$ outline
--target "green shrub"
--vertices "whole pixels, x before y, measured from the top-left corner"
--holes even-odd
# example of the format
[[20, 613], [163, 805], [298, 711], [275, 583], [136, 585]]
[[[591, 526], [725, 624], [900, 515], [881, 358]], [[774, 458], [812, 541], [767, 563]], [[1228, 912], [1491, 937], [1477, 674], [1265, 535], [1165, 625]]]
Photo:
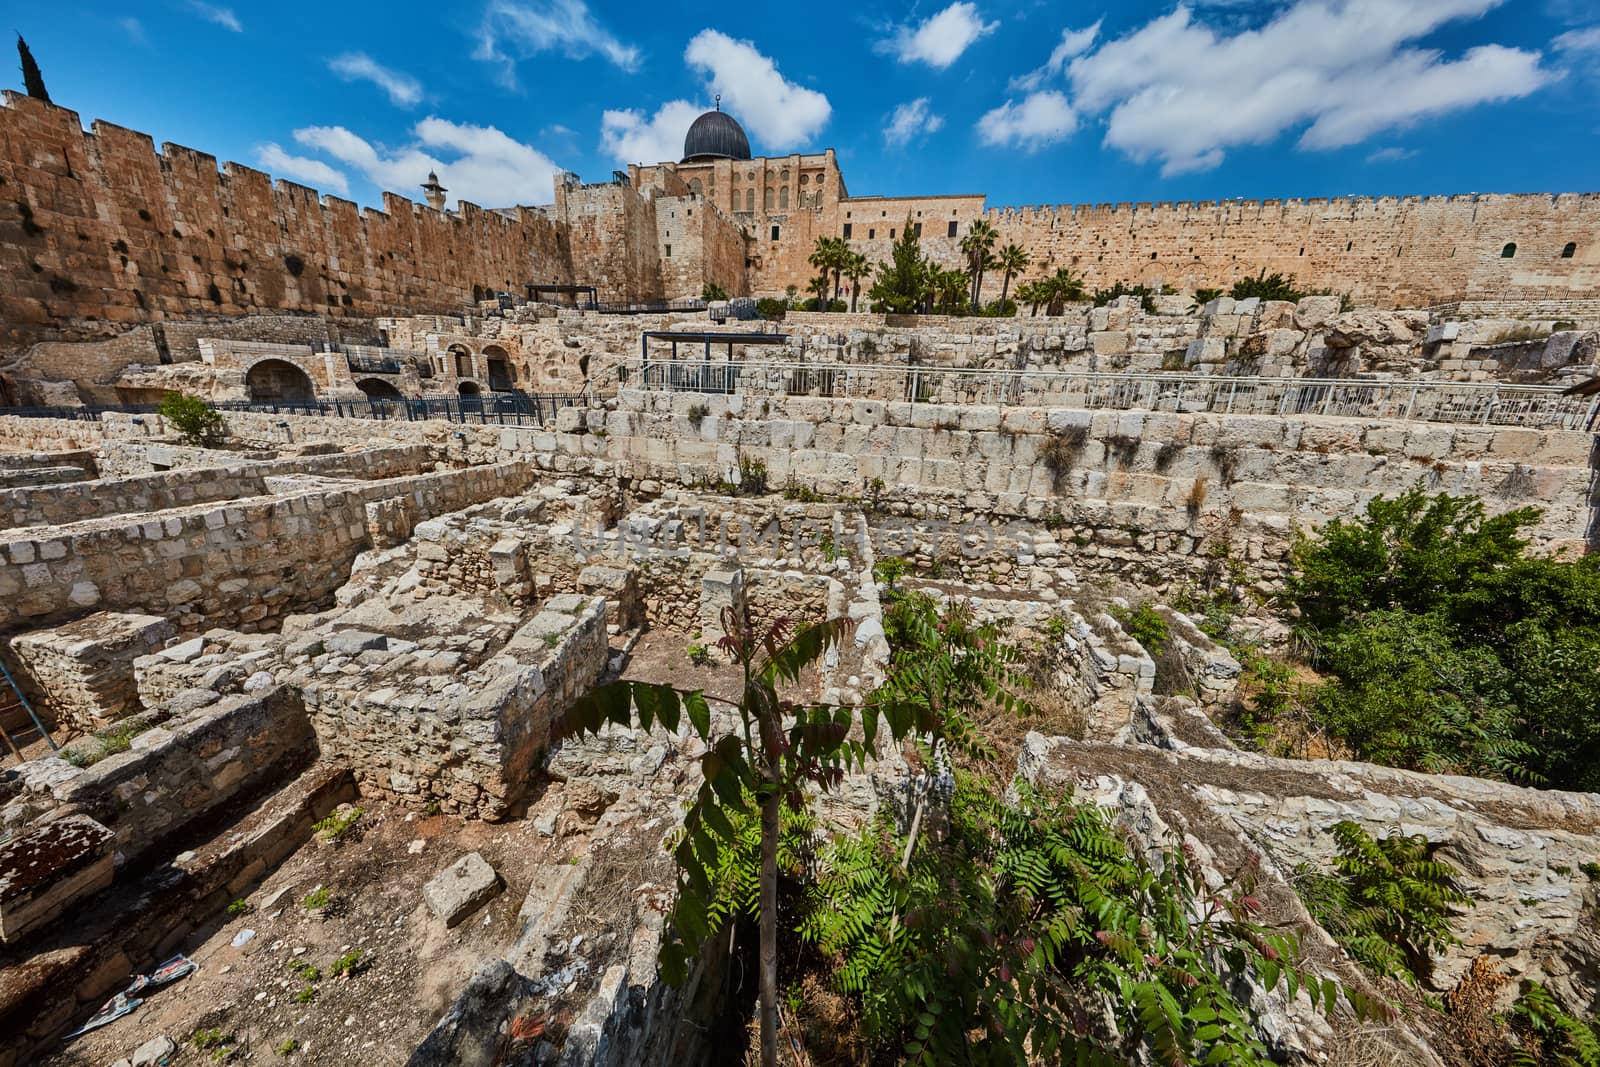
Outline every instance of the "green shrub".
[[720, 301], [724, 301], [728, 299], [728, 295], [724, 288], [718, 284], [714, 283], [706, 283], [703, 287], [700, 299], [707, 302]]
[[351, 832], [364, 814], [364, 809], [357, 807], [350, 807], [341, 811], [337, 811], [313, 824], [312, 829], [326, 841], [335, 842], [341, 840]]
[[319, 910], [325, 908], [331, 901], [331, 891], [326, 887], [319, 887], [306, 895], [303, 899], [303, 905], [308, 910]]
[[1294, 288], [1294, 279], [1292, 275], [1286, 276], [1275, 272], [1269, 276], [1263, 267], [1258, 275], [1240, 280], [1233, 285], [1229, 294], [1235, 300], [1258, 298], [1264, 301], [1268, 300], [1297, 302], [1309, 294]]
[[782, 299], [774, 298], [762, 298], [757, 300], [756, 308], [757, 313], [762, 319], [772, 321], [780, 321], [785, 317], [788, 307], [788, 302]]
[[1376, 841], [1358, 824], [1346, 819], [1332, 828], [1340, 854], [1333, 860], [1333, 873], [1317, 872], [1303, 865], [1296, 870], [1295, 885], [1312, 916], [1359, 962], [1377, 975], [1396, 978], [1413, 985], [1431, 974], [1433, 953], [1458, 942], [1450, 930], [1451, 908], [1475, 903], [1458, 885], [1456, 868], [1433, 857], [1439, 847], [1420, 835], [1407, 836], [1397, 832]]
[[702, 422], [710, 413], [709, 405], [702, 402], [693, 404], [689, 407], [686, 417], [691, 426], [697, 431], [701, 428]]
[[1576, 1018], [1562, 1011], [1549, 991], [1539, 983], [1530, 981], [1513, 1006], [1508, 1021], [1521, 1046], [1512, 1061], [1520, 1067], [1525, 1064], [1530, 1067], [1600, 1067], [1600, 1037], [1593, 1022]]
[[242, 899], [235, 899], [226, 907], [226, 916], [231, 920], [247, 914], [253, 910], [252, 906], [246, 901]]
[[300, 1046], [298, 1041], [292, 1038], [282, 1041], [276, 1048], [276, 1053], [280, 1056], [286, 1057], [292, 1054], [298, 1050]]
[[1374, 498], [1361, 520], [1330, 522], [1318, 535], [1297, 540], [1285, 600], [1299, 615], [1297, 637], [1316, 667], [1334, 678], [1314, 701], [1325, 725], [1364, 758], [1404, 767], [1489, 775], [1584, 791], [1600, 790], [1600, 718], [1587, 711], [1600, 705], [1600, 673], [1578, 666], [1600, 662], [1600, 557], [1561, 558], [1529, 555], [1521, 530], [1539, 520], [1539, 509], [1522, 508], [1491, 516], [1475, 497], [1429, 496], [1419, 487], [1396, 498]]
[[1085, 425], [1071, 425], [1056, 434], [1048, 436], [1040, 446], [1040, 459], [1052, 476], [1053, 487], [1059, 492], [1064, 488], [1067, 477], [1075, 466], [1079, 456], [1089, 439], [1089, 427]]
[[[1154, 1062], [1266, 1065], [1272, 1057], [1257, 1032], [1255, 1009], [1229, 975], [1249, 969], [1268, 989], [1287, 983], [1329, 1009], [1339, 995], [1337, 984], [1300, 974], [1295, 936], [1257, 923], [1251, 868], [1214, 893], [1184, 850], [1170, 847], [1155, 864], [1131, 847], [1094, 805], [1038, 796], [1022, 786], [1014, 803], [960, 774], [945, 833], [915, 851], [908, 866], [901, 867], [903, 840], [886, 819], [824, 851], [800, 934], [838, 964], [833, 984], [859, 1004], [863, 1030], [884, 1062], [1012, 1064], [1124, 1061], [1148, 1043]], [[1092, 1018], [1102, 1007], [1111, 1014], [1106, 1026]]]
[[226, 425], [222, 416], [204, 399], [176, 392], [168, 392], [161, 402], [158, 411], [160, 415], [186, 443], [197, 446], [209, 444], [221, 439], [226, 433]]
[[764, 495], [768, 488], [768, 467], [764, 460], [757, 458], [749, 458], [741, 457], [739, 461], [739, 476], [738, 493], [745, 495]]
[[1147, 603], [1142, 602], [1131, 608], [1112, 608], [1111, 613], [1123, 627], [1125, 631], [1153, 657], [1158, 656], [1171, 638], [1168, 620]]
[[710, 650], [703, 642], [702, 635], [697, 632], [686, 647], [686, 654], [691, 663], [697, 666], [704, 666], [710, 663]]
[[368, 962], [363, 956], [362, 950], [354, 950], [338, 958], [330, 967], [329, 974], [334, 977], [350, 977], [366, 969]]

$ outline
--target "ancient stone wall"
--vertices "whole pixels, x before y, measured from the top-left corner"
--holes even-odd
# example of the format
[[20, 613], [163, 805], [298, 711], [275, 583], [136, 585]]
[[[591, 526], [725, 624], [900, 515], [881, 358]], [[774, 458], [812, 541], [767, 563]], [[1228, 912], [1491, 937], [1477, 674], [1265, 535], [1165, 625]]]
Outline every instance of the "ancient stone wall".
[[474, 287], [516, 291], [532, 277], [570, 279], [565, 249], [556, 226], [538, 210], [486, 211], [468, 203], [449, 216], [387, 193], [382, 213], [281, 180], [231, 162], [219, 173], [215, 157], [168, 143], [158, 155], [149, 136], [98, 121], [86, 134], [76, 113], [8, 92], [0, 116], [0, 174], [6, 182], [0, 217], [0, 344], [37, 338], [95, 336], [123, 326], [210, 311], [226, 315], [277, 309], [357, 317], [454, 308], [475, 298]]
[[[1095, 289], [1120, 281], [1152, 285], [1163, 283], [1188, 291], [1202, 287], [1225, 288], [1262, 270], [1292, 275], [1303, 290], [1328, 290], [1385, 307], [1414, 306], [1468, 299], [1593, 297], [1600, 288], [1600, 194], [1576, 193], [1557, 195], [1473, 195], [1446, 197], [1366, 198], [992, 208], [984, 214], [999, 232], [998, 244], [1019, 243], [1032, 254], [1031, 277], [1065, 266]], [[997, 299], [1002, 278], [991, 273], [984, 281], [984, 300]], [[1571, 257], [1562, 257], [1568, 243], [1577, 245]]]
[[300, 696], [291, 689], [277, 687], [255, 694], [228, 697], [139, 735], [134, 749], [104, 758], [53, 786], [57, 803], [88, 815], [114, 831], [117, 849], [125, 862], [237, 794], [276, 779], [314, 755], [315, 739]]
[[[419, 472], [432, 464], [431, 449], [412, 445], [319, 456], [298, 457], [247, 464], [232, 463], [229, 454], [198, 448], [197, 464], [182, 464], [182, 469], [39, 487], [0, 490], [0, 528], [56, 525], [112, 515], [151, 512], [213, 501], [237, 499], [267, 493], [266, 478], [300, 474], [378, 480]], [[143, 450], [158, 455], [170, 450], [153, 447]]]
[[[657, 246], [657, 224], [654, 202], [641, 196], [629, 185], [615, 183], [572, 185], [557, 181], [553, 217], [564, 227], [572, 264], [581, 283], [597, 287], [601, 301], [623, 303], [636, 300], [660, 299], [663, 295], [661, 262], [663, 249]], [[532, 281], [555, 280], [534, 275]]]
[[522, 490], [531, 479], [532, 469], [522, 462], [383, 480], [274, 498], [260, 497], [227, 504], [205, 504], [159, 512], [140, 519], [104, 519], [0, 534], [7, 561], [0, 569], [0, 632], [25, 623], [43, 625], [97, 608], [142, 610], [169, 616], [184, 630], [220, 625], [249, 630], [269, 628], [287, 614], [316, 607], [347, 579], [354, 556], [369, 546], [366, 504], [396, 499], [405, 501], [415, 516], [423, 518]]

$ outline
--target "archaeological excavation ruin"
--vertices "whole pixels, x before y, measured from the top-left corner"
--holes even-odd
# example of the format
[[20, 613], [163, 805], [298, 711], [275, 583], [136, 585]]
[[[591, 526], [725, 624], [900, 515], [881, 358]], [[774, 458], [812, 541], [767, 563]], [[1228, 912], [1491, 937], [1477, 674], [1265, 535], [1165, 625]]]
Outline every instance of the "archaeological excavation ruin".
[[[444, 210], [389, 194], [380, 213], [209, 157], [8, 92], [0, 120], [0, 667], [0, 1067], [244, 1063], [667, 1065], [755, 1063], [770, 1017], [787, 1064], [1169, 1062], [1457, 1065], [1579, 1062], [1600, 995], [1600, 780], [1595, 437], [1600, 400], [1600, 245], [1593, 195], [1478, 199], [1470, 224], [1455, 203], [1265, 204], [1226, 236], [1201, 222], [1243, 205], [985, 211], [981, 198], [848, 197], [833, 153], [763, 160], [699, 149], [605, 185], [558, 184], [554, 208]], [[1100, 276], [1145, 288], [986, 315], [803, 310], [785, 294], [818, 236], [889, 245], [876, 231], [938, 209], [925, 254], [951, 259], [976, 219], [1064, 264], [1113, 246]], [[1322, 244], [1298, 291], [1232, 296], [1233, 283], [1292, 269], [1307, 232]], [[762, 1003], [762, 922], [777, 923], [776, 1006]], [[1349, 250], [1405, 226], [1416, 261]], [[1186, 275], [1149, 275], [1154, 251], [1205, 248]]]

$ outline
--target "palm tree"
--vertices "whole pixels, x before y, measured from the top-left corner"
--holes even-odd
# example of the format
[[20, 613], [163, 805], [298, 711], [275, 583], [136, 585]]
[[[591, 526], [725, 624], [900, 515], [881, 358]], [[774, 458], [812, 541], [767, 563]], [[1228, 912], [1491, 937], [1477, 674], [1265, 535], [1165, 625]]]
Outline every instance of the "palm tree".
[[826, 269], [820, 274], [811, 280], [807, 287], [806, 292], [816, 294], [816, 306], [815, 310], [820, 311], [828, 310], [827, 305], [828, 279]]
[[1015, 294], [1019, 304], [1025, 303], [1030, 305], [1030, 315], [1037, 318], [1039, 305], [1047, 302], [1047, 283], [1042, 279], [1020, 283]]
[[1061, 315], [1065, 303], [1082, 301], [1086, 295], [1083, 281], [1066, 268], [1060, 268], [1045, 282], [1048, 287], [1047, 315]]
[[[834, 300], [837, 301], [842, 283], [841, 274], [843, 270], [845, 258], [850, 254], [849, 246], [842, 238], [832, 237], [818, 237], [812, 252], [808, 258], [808, 263], [822, 272], [824, 280], [831, 271], [834, 277]], [[826, 292], [819, 295], [819, 302], [826, 302]]]
[[992, 264], [992, 251], [999, 234], [987, 220], [980, 219], [970, 224], [967, 235], [960, 241], [960, 249], [967, 258], [969, 271], [972, 279], [971, 290], [971, 309], [975, 315], [978, 310], [983, 274]]
[[845, 275], [852, 279], [852, 290], [850, 306], [851, 313], [856, 313], [860, 279], [871, 270], [871, 264], [864, 253], [848, 251], [844, 260], [842, 269]]
[[999, 303], [1000, 314], [1004, 316], [1007, 295], [1011, 278], [1025, 269], [1031, 264], [1031, 257], [1025, 250], [1015, 243], [1009, 243], [1001, 249], [996, 259], [997, 266], [1004, 271], [1002, 290]]

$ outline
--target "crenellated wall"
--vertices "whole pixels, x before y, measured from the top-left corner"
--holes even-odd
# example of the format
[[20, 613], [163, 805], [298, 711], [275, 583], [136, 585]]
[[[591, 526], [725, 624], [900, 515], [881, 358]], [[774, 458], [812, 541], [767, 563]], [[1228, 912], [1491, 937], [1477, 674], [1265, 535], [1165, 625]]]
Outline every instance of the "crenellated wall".
[[98, 336], [132, 324], [205, 313], [236, 315], [269, 309], [361, 318], [399, 312], [452, 310], [474, 299], [476, 289], [517, 289], [530, 278], [570, 280], [570, 268], [558, 227], [541, 211], [525, 207], [493, 212], [465, 203], [448, 215], [389, 193], [380, 212], [232, 163], [180, 146], [165, 143], [158, 154], [150, 136], [100, 121], [85, 133], [77, 113], [7, 91], [0, 119], [0, 344], [37, 338]]

